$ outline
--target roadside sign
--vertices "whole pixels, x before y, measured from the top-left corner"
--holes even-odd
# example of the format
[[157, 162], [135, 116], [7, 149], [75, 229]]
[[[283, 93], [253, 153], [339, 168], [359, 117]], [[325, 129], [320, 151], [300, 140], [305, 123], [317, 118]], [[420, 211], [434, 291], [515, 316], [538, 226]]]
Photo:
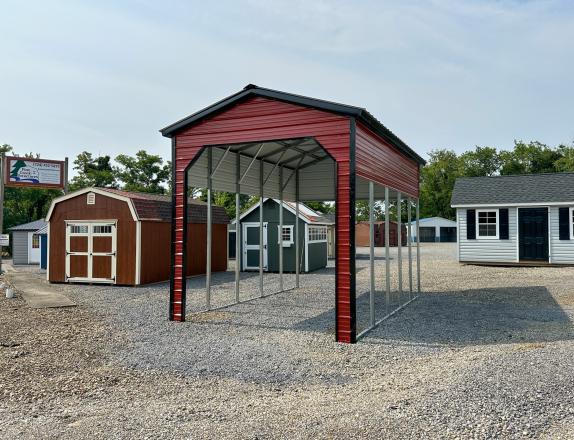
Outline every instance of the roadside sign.
[[4, 181], [6, 186], [22, 186], [42, 188], [64, 188], [66, 178], [65, 174], [66, 162], [51, 160], [20, 157], [8, 156], [5, 158]]
[[0, 234], [0, 246], [9, 246], [9, 234]]

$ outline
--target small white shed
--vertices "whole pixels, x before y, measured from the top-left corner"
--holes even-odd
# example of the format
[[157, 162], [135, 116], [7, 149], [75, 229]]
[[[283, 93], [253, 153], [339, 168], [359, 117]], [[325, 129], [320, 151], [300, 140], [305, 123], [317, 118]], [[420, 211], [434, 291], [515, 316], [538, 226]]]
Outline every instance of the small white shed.
[[37, 232], [38, 230], [43, 228], [47, 223], [43, 220], [37, 220], [32, 222], [19, 225], [10, 228], [12, 245], [12, 252], [13, 264], [17, 265], [36, 264], [40, 264], [41, 255], [40, 236]]
[[[457, 242], [457, 225], [456, 221], [451, 220], [441, 217], [430, 217], [428, 218], [423, 218], [419, 220], [420, 241], [423, 242]], [[412, 227], [413, 241], [416, 241], [416, 221], [411, 223]]]
[[574, 173], [544, 173], [546, 174], [512, 175], [485, 177], [460, 178], [456, 181], [450, 205], [457, 210], [459, 234], [458, 258], [460, 262], [468, 263], [516, 265], [574, 265]]

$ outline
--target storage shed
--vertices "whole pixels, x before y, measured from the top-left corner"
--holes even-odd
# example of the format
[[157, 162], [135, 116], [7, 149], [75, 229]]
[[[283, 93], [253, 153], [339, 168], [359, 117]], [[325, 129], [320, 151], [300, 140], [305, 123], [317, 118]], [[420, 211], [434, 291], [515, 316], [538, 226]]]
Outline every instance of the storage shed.
[[[367, 247], [370, 245], [370, 226], [368, 221], [360, 221], [355, 226], [355, 242], [356, 246]], [[385, 221], [374, 221], [374, 246], [379, 247], [385, 246]], [[390, 225], [389, 230], [389, 245], [392, 247], [396, 247], [398, 242], [397, 238], [398, 234], [398, 229], [397, 222], [389, 221]], [[407, 246], [407, 229], [405, 225], [401, 225], [401, 239], [402, 246]]]
[[15, 226], [9, 229], [12, 235], [12, 252], [13, 264], [16, 265], [39, 264], [41, 257], [40, 237], [37, 231], [45, 226], [46, 222], [43, 219]]
[[[186, 251], [189, 236], [184, 228], [189, 187], [205, 187], [209, 195], [214, 191], [234, 192], [237, 196], [236, 206], [240, 205], [239, 193], [300, 203], [307, 201], [336, 201], [336, 246], [334, 294], [336, 341], [353, 342], [357, 341], [355, 255], [355, 200], [370, 200], [369, 206], [373, 206], [373, 200], [391, 199], [399, 206], [406, 199], [418, 207], [419, 185], [419, 169], [424, 160], [364, 108], [294, 94], [251, 85], [162, 129], [160, 133], [171, 139], [173, 171], [173, 204], [177, 212], [174, 216], [172, 246], [173, 269], [169, 306], [169, 320], [186, 321]], [[373, 288], [370, 293], [370, 324], [360, 335], [377, 326]], [[211, 280], [208, 267], [205, 291], [206, 309], [211, 310]], [[264, 296], [262, 251], [259, 258], [259, 294]], [[239, 265], [236, 265], [235, 288], [237, 293], [240, 280]], [[402, 271], [400, 251], [397, 260], [398, 272]], [[295, 289], [301, 286], [296, 272]], [[415, 270], [408, 270], [410, 282]], [[369, 264], [374, 267], [374, 255]]]
[[48, 228], [47, 222], [44, 227], [36, 231], [40, 238], [40, 268], [46, 271], [47, 267], [47, 252], [48, 238], [47, 234]]
[[[310, 272], [327, 266], [328, 258], [328, 227], [333, 224], [330, 220], [302, 203], [299, 209], [299, 226], [300, 272]], [[240, 216], [239, 238], [241, 242], [241, 267], [242, 271], [259, 270], [259, 212], [261, 204], [257, 203]], [[263, 217], [264, 271], [279, 272], [279, 252], [280, 244], [279, 233], [280, 223], [279, 219], [280, 203], [277, 199], [264, 199], [263, 208]], [[284, 262], [283, 271], [288, 272], [295, 272], [295, 206], [289, 202], [283, 202], [283, 250]]]
[[[421, 242], [457, 242], [457, 225], [456, 221], [451, 220], [441, 217], [430, 217], [426, 218], [420, 219], [419, 233]], [[416, 240], [416, 233], [413, 233], [413, 240]], [[414, 226], [414, 221], [411, 225]]]
[[[47, 277], [50, 282], [94, 282], [127, 285], [137, 285], [168, 280], [170, 275], [170, 253], [172, 206], [169, 196], [124, 191], [106, 188], [87, 188], [54, 199], [47, 215], [49, 240]], [[222, 207], [214, 207], [212, 211], [213, 234], [212, 251], [212, 271], [223, 271], [227, 270], [227, 235], [228, 217]], [[207, 213], [205, 202], [189, 199], [188, 204], [188, 238], [205, 237]], [[205, 274], [206, 249], [205, 240], [194, 241], [188, 248], [187, 275]]]
[[460, 262], [513, 265], [574, 265], [574, 173], [548, 173], [542, 174], [463, 178], [457, 179], [452, 195], [451, 206], [456, 209], [458, 228], [458, 258]]

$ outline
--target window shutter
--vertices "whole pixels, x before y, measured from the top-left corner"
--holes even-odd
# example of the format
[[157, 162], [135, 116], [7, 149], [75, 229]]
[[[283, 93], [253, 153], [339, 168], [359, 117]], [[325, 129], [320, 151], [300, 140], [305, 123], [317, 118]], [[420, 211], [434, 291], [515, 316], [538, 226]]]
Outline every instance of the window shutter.
[[569, 212], [569, 207], [559, 207], [559, 240], [569, 240], [570, 238]]
[[502, 209], [499, 209], [499, 239], [506, 240], [510, 239], [509, 238], [509, 210], [506, 208]]
[[467, 226], [467, 239], [476, 239], [476, 211], [473, 209], [467, 209]]

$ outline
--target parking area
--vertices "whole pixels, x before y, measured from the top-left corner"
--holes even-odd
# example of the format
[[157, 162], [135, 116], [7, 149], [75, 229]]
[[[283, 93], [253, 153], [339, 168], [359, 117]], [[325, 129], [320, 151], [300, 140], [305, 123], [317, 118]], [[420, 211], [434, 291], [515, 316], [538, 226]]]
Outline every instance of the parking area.
[[[334, 343], [334, 268], [301, 276], [301, 288], [211, 312], [197, 313], [203, 307], [203, 280], [200, 276], [189, 281], [188, 323], [167, 322], [168, 284], [136, 288], [58, 285], [59, 289], [79, 305], [74, 309], [29, 310], [21, 300], [0, 299], [0, 438], [62, 437], [93, 438], [93, 432], [104, 432], [106, 437], [201, 438], [335, 438], [343, 437], [428, 438], [572, 438], [574, 434], [574, 268], [518, 268], [463, 266], [456, 261], [456, 244], [423, 244], [421, 260], [423, 295], [353, 346]], [[367, 323], [368, 260], [359, 248], [357, 262], [358, 330]], [[213, 304], [224, 304], [233, 294], [233, 273], [214, 275]], [[383, 288], [384, 258], [377, 248], [377, 317], [385, 313]], [[258, 277], [244, 274], [241, 298], [257, 296]], [[271, 273], [264, 279], [267, 294], [277, 290], [277, 276]], [[394, 299], [396, 294], [396, 248], [392, 252]], [[293, 275], [285, 275], [285, 288], [294, 283]]]

